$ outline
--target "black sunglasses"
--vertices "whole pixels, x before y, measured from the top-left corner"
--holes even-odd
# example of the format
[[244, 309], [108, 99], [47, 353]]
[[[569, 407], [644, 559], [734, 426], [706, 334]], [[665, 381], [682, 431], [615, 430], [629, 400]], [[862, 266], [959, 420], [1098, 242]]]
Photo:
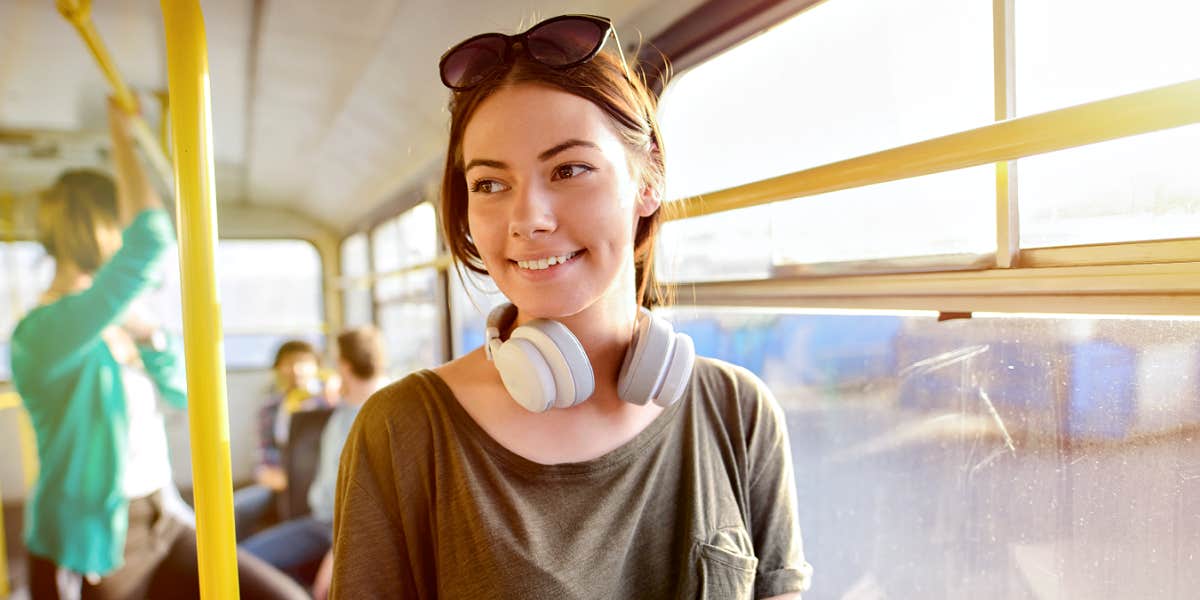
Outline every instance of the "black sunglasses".
[[440, 79], [449, 88], [459, 91], [471, 88], [500, 72], [512, 62], [516, 52], [524, 51], [530, 59], [547, 66], [558, 68], [569, 68], [589, 61], [599, 53], [611, 33], [616, 42], [622, 65], [628, 71], [616, 32], [608, 18], [590, 15], [564, 15], [542, 21], [522, 33], [512, 36], [499, 33], [486, 33], [469, 38], [446, 51], [439, 61]]

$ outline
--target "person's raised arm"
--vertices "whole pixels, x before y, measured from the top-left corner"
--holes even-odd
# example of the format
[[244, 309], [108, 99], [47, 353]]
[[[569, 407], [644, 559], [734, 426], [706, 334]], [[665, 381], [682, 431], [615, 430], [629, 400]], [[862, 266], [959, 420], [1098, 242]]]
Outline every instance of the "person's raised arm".
[[122, 109], [111, 97], [108, 103], [108, 119], [113, 144], [112, 149], [119, 215], [122, 225], [130, 224], [135, 216], [144, 210], [164, 207], [161, 198], [149, 180], [134, 152], [134, 141], [131, 134], [131, 116]]

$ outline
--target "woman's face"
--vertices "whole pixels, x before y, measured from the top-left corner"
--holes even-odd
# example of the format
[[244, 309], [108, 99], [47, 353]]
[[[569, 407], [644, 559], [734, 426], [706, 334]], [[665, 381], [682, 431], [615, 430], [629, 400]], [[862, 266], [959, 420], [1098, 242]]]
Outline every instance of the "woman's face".
[[294, 352], [282, 356], [276, 368], [277, 385], [282, 389], [287, 390], [308, 388], [309, 384], [317, 378], [319, 370], [319, 365], [317, 357], [306, 352]]
[[468, 194], [468, 222], [470, 233], [488, 271], [500, 289], [527, 318], [561, 318], [577, 314], [602, 299], [633, 302], [633, 243], [637, 218], [651, 215], [658, 205], [651, 192], [640, 189], [626, 148], [601, 109], [583, 98], [552, 88], [529, 83], [500, 90], [481, 104], [465, 128], [462, 150]]

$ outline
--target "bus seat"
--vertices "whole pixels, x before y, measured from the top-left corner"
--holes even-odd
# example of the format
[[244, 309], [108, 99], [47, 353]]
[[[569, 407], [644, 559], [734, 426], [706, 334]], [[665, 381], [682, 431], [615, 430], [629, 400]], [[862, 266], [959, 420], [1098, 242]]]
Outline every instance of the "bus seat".
[[307, 499], [309, 488], [315, 477], [319, 464], [321, 435], [333, 409], [325, 408], [313, 410], [296, 412], [291, 416], [289, 430], [288, 443], [282, 454], [282, 461], [287, 477], [288, 485], [285, 493], [280, 495], [279, 511], [281, 520], [289, 520], [307, 515], [310, 511]]

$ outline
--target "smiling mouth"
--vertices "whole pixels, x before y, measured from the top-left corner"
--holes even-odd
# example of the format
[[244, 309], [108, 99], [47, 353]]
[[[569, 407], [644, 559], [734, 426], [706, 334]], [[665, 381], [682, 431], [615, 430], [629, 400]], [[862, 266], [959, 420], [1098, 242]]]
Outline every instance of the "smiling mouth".
[[580, 250], [561, 255], [544, 257], [545, 258], [530, 260], [512, 261], [520, 268], [524, 270], [537, 271], [547, 269], [551, 267], [569, 262], [583, 252]]

